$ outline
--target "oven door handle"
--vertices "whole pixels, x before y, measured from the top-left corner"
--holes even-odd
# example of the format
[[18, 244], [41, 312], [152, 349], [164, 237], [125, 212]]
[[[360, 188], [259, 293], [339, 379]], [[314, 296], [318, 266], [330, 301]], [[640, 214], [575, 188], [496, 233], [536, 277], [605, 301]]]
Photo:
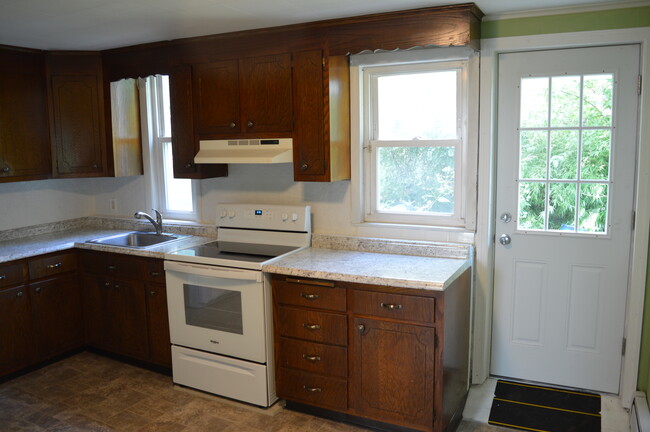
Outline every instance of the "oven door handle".
[[258, 282], [262, 282], [262, 272], [260, 271], [243, 270], [193, 264], [175, 262], [171, 261], [164, 261], [164, 267], [166, 271], [171, 271], [194, 275], [228, 279], [247, 280]]

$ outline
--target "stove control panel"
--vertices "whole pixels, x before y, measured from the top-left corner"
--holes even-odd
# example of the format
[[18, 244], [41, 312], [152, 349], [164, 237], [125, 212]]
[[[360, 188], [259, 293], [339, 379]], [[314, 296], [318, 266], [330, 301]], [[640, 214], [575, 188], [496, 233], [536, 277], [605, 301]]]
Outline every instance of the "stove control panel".
[[311, 232], [311, 227], [310, 206], [298, 206], [243, 204], [223, 203], [217, 205], [217, 227], [256, 229], [279, 230], [306, 232]]

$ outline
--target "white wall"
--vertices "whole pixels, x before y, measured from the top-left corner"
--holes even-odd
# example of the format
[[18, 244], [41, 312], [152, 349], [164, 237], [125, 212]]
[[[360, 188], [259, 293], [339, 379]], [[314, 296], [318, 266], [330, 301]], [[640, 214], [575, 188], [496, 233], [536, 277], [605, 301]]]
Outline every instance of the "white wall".
[[0, 230], [5, 230], [87, 216], [95, 213], [94, 179], [57, 179], [55, 180], [48, 180], [0, 184]]

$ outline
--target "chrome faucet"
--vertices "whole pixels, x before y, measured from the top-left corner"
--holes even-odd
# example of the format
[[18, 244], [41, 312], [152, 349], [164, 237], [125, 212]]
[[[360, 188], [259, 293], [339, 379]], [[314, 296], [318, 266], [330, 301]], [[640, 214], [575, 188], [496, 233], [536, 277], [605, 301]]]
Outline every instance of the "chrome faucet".
[[153, 217], [146, 213], [138, 211], [133, 215], [137, 219], [146, 218], [154, 227], [157, 235], [161, 235], [163, 231], [163, 219], [161, 214], [157, 209], [152, 209], [156, 215], [156, 220], [153, 219]]

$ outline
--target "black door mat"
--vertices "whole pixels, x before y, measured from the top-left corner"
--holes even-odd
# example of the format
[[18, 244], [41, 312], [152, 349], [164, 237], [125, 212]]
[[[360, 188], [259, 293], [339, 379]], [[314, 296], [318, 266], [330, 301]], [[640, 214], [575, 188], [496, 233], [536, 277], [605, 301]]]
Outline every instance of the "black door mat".
[[597, 394], [534, 385], [502, 380], [498, 380], [488, 423], [490, 424], [537, 432], [599, 432], [601, 428], [601, 397]]

